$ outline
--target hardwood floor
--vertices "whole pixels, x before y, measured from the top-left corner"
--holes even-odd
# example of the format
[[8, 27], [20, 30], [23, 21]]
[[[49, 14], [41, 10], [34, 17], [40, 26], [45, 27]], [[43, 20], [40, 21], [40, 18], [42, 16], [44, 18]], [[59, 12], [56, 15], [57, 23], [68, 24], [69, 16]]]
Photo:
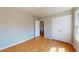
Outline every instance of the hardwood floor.
[[0, 51], [3, 52], [76, 52], [75, 48], [71, 45], [71, 44], [59, 41], [55, 40], [45, 39], [42, 34], [40, 37], [30, 40], [25, 42], [12, 47], [11, 47]]

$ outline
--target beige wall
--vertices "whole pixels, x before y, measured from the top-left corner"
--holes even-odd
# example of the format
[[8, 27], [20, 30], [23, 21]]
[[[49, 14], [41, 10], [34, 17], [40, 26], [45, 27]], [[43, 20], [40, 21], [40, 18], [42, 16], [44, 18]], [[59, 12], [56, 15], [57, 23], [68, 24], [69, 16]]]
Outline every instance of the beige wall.
[[28, 15], [25, 13], [21, 11], [17, 10], [13, 8], [0, 8], [0, 48], [4, 48], [16, 43], [17, 43], [24, 40], [28, 40], [34, 37], [34, 17], [30, 15]]

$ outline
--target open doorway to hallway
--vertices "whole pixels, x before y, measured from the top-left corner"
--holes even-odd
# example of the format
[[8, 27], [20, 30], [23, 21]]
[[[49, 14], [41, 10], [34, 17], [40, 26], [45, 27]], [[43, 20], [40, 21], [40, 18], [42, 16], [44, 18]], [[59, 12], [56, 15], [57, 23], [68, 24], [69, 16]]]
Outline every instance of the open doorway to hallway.
[[44, 21], [40, 21], [40, 35], [44, 37]]
[[44, 37], [44, 19], [40, 18], [41, 19], [38, 18], [36, 19], [35, 20], [35, 29], [34, 27], [35, 38], [40, 37]]

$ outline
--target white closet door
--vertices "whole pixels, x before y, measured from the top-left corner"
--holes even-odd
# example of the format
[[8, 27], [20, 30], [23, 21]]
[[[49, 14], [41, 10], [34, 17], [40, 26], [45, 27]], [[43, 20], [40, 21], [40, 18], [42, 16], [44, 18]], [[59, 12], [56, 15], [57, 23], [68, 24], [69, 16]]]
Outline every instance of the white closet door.
[[57, 17], [52, 19], [52, 34], [53, 32], [52, 38], [56, 39], [57, 40], [66, 42], [70, 43], [71, 41], [71, 15], [65, 15], [67, 16], [63, 16]]

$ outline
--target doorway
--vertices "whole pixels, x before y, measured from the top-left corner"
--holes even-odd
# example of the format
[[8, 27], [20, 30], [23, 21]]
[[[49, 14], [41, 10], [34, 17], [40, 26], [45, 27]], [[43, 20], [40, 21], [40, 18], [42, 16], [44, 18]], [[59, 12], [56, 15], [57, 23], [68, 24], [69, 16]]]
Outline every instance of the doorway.
[[35, 19], [35, 23], [34, 34], [35, 37], [44, 37], [44, 21], [36, 20]]
[[44, 36], [44, 21], [40, 21], [40, 35]]

